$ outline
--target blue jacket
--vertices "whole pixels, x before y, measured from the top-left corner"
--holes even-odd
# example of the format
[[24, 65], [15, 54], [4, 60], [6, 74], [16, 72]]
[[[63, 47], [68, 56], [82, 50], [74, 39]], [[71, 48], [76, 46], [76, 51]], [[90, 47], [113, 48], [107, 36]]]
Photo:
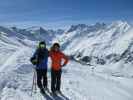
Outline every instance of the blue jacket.
[[[48, 64], [48, 58], [49, 54], [48, 49], [44, 48], [43, 51], [44, 52], [40, 55], [44, 57], [42, 58], [39, 56], [39, 48], [38, 48], [33, 55], [33, 58], [34, 56], [37, 60], [38, 64], [36, 65], [36, 69], [47, 69], [48, 65], [47, 62]], [[41, 60], [40, 62], [40, 57], [41, 59]]]

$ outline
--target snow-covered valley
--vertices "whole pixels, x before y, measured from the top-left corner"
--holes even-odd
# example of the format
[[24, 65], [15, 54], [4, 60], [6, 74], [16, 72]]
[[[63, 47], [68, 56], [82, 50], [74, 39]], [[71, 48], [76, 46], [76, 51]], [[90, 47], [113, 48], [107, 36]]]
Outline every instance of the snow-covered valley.
[[[69, 64], [63, 68], [62, 79], [62, 86], [61, 88], [64, 96], [61, 96], [57, 98], [54, 98], [49, 95], [48, 97], [44, 97], [38, 92], [31, 97], [31, 92], [33, 73], [33, 65], [29, 61], [29, 60], [33, 53], [35, 49], [37, 42], [33, 41], [29, 37], [25, 35], [27, 33], [16, 35], [11, 35], [9, 30], [7, 31], [0, 30], [2, 33], [0, 36], [0, 58], [1, 56], [0, 63], [0, 99], [3, 100], [82, 100], [133, 100], [133, 71], [132, 62], [127, 58], [132, 58], [132, 41], [133, 37], [132, 32], [132, 28], [123, 22], [119, 22], [119, 24], [116, 24], [111, 27], [107, 27], [106, 31], [102, 28], [105, 28], [105, 24], [99, 27], [89, 27], [86, 31], [86, 26], [80, 26], [85, 27], [83, 30], [78, 27], [78, 30], [75, 31], [75, 27], [70, 30], [64, 31], [66, 33], [57, 32], [58, 36], [51, 35], [47, 40], [48, 41], [51, 37], [55, 39], [50, 39], [49, 47], [52, 42], [57, 41], [61, 43], [65, 53], [75, 59], [70, 60]], [[106, 60], [106, 64], [99, 64], [95, 62], [94, 56], [100, 57], [105, 60]], [[104, 59], [107, 56], [113, 53], [112, 52], [120, 55], [113, 56], [108, 60]], [[49, 83], [48, 85], [50, 89], [50, 62], [49, 60], [48, 79]], [[92, 58], [93, 57], [91, 61], [84, 62], [85, 56], [90, 57], [90, 53]], [[114, 38], [110, 38], [114, 32], [116, 34]], [[123, 57], [117, 61], [113, 59], [119, 57]], [[90, 29], [88, 36], [88, 29]], [[123, 53], [127, 50], [128, 51], [124, 54]], [[113, 32], [110, 32], [111, 28]], [[66, 32], [70, 32], [67, 35]], [[78, 31], [80, 34], [78, 37]], [[96, 35], [93, 36], [94, 32]], [[107, 48], [104, 50], [105, 46]], [[116, 32], [116, 30], [120, 32]], [[123, 54], [124, 56], [120, 56]], [[85, 32], [85, 34], [82, 33]], [[16, 34], [18, 33], [13, 33]]]

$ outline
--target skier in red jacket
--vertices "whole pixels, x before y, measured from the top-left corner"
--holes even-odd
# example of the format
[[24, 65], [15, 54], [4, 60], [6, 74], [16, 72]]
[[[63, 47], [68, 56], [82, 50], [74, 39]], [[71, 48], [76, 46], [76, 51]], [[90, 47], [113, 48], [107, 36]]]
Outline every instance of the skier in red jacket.
[[[50, 57], [52, 61], [51, 72], [51, 89], [52, 93], [58, 92], [61, 93], [60, 89], [61, 85], [61, 79], [62, 67], [66, 65], [68, 63], [68, 59], [65, 55], [65, 54], [60, 51], [60, 45], [58, 43], [54, 43], [51, 49], [50, 53]], [[62, 65], [62, 63], [63, 59], [64, 61]]]

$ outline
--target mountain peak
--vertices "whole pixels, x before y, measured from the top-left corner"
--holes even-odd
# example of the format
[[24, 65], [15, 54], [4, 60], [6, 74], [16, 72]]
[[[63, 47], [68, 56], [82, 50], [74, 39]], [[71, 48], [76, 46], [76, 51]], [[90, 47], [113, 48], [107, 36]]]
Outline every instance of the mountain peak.
[[112, 22], [111, 26], [129, 26], [128, 22], [119, 20], [119, 21]]
[[37, 26], [33, 26], [26, 29], [30, 31], [34, 31], [38, 30], [43, 29], [43, 27]]
[[85, 24], [80, 24], [76, 25], [71, 25], [70, 29], [66, 32], [71, 32], [78, 29], [83, 29], [89, 26]]
[[97, 22], [96, 24], [92, 25], [88, 26], [90, 25], [83, 24], [71, 25], [70, 29], [66, 32], [68, 33], [74, 31], [78, 29], [78, 30], [82, 30], [85, 29], [90, 30], [94, 29], [94, 30], [103, 28], [107, 25], [105, 23], [101, 23]]

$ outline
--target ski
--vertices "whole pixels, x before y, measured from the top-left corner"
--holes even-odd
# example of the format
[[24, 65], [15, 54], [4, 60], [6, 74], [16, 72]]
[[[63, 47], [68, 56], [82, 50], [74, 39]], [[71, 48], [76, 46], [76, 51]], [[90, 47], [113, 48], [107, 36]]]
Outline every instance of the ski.
[[49, 94], [45, 92], [46, 93], [41, 93], [44, 98], [46, 98], [46, 100], [53, 100], [53, 99]]
[[61, 97], [62, 98], [64, 99], [62, 100], [71, 100], [69, 98], [65, 96], [62, 92], [57, 92], [57, 95]]
[[51, 92], [50, 94], [53, 99], [54, 100], [71, 100], [63, 94], [61, 93], [56, 92], [54, 93]]

